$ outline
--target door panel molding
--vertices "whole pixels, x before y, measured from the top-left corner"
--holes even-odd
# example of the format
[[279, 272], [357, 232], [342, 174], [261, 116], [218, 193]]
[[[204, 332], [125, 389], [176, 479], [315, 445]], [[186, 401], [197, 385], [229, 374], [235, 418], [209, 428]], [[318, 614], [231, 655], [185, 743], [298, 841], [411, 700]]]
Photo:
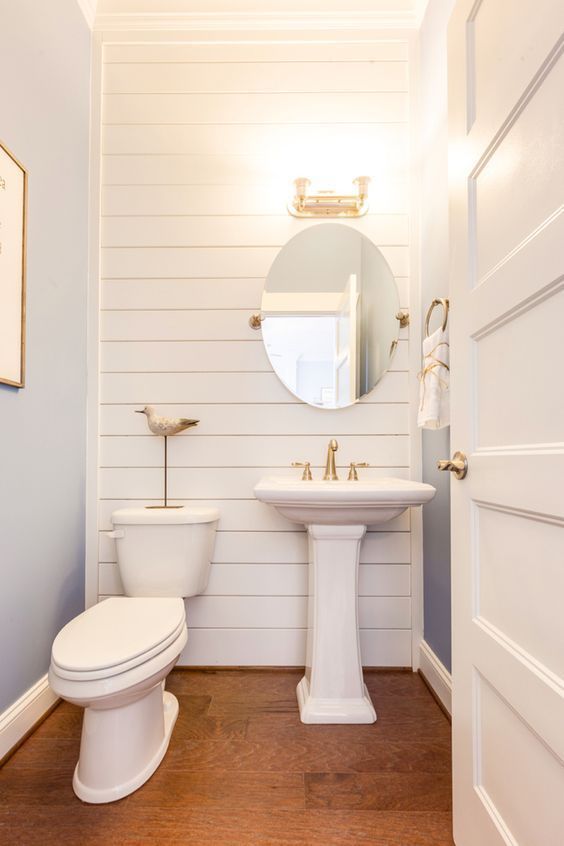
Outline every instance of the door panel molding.
[[[452, 445], [469, 456], [468, 478], [451, 486], [453, 579], [453, 715], [454, 835], [457, 846], [557, 845], [564, 827], [564, 805], [556, 798], [564, 779], [564, 681], [557, 647], [561, 639], [558, 597], [564, 595], [564, 568], [558, 567], [564, 515], [564, 450], [560, 422], [564, 420], [564, 395], [560, 388], [564, 317], [563, 198], [557, 187], [564, 184], [564, 168], [560, 84], [554, 85], [564, 50], [564, 6], [561, 1], [457, 0], [448, 32], [450, 186]], [[512, 521], [526, 519], [527, 527]]]

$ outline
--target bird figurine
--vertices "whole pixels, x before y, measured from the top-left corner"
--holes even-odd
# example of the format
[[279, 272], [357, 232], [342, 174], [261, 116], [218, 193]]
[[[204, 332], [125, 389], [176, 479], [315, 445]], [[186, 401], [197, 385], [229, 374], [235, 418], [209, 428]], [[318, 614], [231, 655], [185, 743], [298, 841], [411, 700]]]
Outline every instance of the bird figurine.
[[147, 506], [147, 508], [180, 508], [183, 506], [168, 506], [168, 454], [167, 445], [168, 437], [179, 433], [187, 429], [198, 425], [199, 420], [184, 418], [174, 418], [157, 415], [154, 406], [148, 405], [141, 410], [136, 410], [136, 413], [145, 414], [148, 426], [151, 432], [164, 438], [164, 506]]
[[156, 414], [154, 406], [148, 405], [142, 410], [137, 410], [136, 413], [144, 414], [147, 419], [147, 423], [150, 430], [153, 434], [160, 435], [165, 437], [175, 435], [184, 430], [198, 425], [199, 420], [183, 418], [176, 418], [161, 416]]

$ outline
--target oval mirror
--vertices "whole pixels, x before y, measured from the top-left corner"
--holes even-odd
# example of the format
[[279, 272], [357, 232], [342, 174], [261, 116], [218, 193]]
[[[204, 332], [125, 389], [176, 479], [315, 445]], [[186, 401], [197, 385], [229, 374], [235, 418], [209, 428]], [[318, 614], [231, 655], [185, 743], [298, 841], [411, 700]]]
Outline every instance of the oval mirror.
[[373, 388], [388, 368], [397, 344], [399, 299], [394, 277], [381, 251], [364, 235], [344, 224], [324, 224], [311, 226], [294, 237], [281, 249], [268, 274], [262, 299], [262, 334], [266, 350], [274, 371], [289, 390], [303, 401], [318, 407], [335, 409], [352, 405]]

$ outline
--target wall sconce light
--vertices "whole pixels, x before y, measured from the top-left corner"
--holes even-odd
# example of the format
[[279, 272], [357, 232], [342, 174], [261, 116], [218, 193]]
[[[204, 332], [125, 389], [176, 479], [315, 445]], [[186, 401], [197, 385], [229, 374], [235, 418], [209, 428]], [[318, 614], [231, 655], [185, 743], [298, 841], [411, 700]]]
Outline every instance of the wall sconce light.
[[296, 217], [303, 218], [308, 217], [361, 217], [368, 211], [368, 186], [371, 177], [365, 176], [359, 176], [352, 182], [357, 186], [357, 195], [340, 195], [329, 190], [309, 195], [307, 191], [311, 183], [309, 179], [302, 177], [294, 180], [295, 194], [288, 206], [289, 213]]

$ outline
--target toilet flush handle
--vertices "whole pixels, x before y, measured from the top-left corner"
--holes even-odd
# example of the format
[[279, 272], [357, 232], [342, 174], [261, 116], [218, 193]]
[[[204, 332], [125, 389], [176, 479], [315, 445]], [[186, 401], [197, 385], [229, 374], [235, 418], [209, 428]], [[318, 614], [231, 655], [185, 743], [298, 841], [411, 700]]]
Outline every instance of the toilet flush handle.
[[123, 530], [119, 529], [118, 530], [114, 530], [106, 533], [107, 537], [111, 538], [112, 539], [120, 539], [125, 537], [125, 533]]

